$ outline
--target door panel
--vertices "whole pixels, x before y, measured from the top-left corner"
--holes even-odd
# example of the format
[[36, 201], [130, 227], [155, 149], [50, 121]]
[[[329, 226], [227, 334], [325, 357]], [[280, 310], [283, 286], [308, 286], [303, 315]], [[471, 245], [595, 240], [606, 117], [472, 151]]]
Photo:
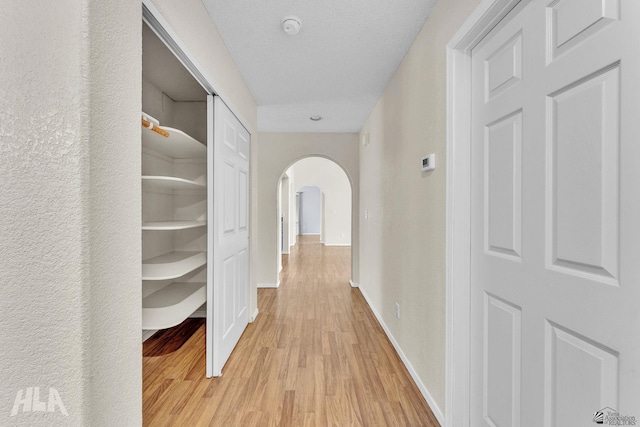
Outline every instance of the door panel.
[[551, 49], [549, 57], [552, 59], [579, 44], [584, 40], [617, 19], [620, 6], [618, 0], [557, 0], [549, 3], [548, 15], [549, 27], [551, 31]]
[[485, 65], [485, 69], [486, 101], [489, 101], [502, 92], [506, 90], [520, 81], [522, 77], [522, 33], [517, 33], [486, 60]]
[[581, 335], [556, 325], [551, 322], [546, 322], [546, 353], [545, 357], [546, 385], [545, 393], [547, 397], [546, 408], [546, 425], [561, 426], [575, 425], [576, 414], [589, 414], [605, 407], [602, 402], [617, 402], [618, 380], [618, 358], [615, 352]]
[[522, 144], [522, 111], [517, 112], [499, 120], [487, 126], [485, 139], [486, 143], [485, 152], [485, 179], [487, 183], [485, 187], [485, 229], [486, 251], [498, 256], [509, 256], [518, 261], [521, 255], [521, 220]]
[[238, 135], [238, 141], [240, 145], [238, 151], [238, 153], [243, 159], [248, 160], [249, 158], [249, 148], [250, 146], [249, 137], [248, 133], [242, 132]]
[[236, 130], [233, 121], [230, 121], [230, 117], [222, 117], [221, 119], [224, 123], [224, 143], [232, 152], [236, 152]]
[[636, 346], [640, 330], [640, 208], [639, 135], [640, 93], [640, 2], [633, 0], [523, 0], [472, 52], [471, 246], [471, 426], [591, 426], [594, 412], [609, 406], [623, 415], [640, 417], [640, 347]]
[[213, 125], [209, 130], [209, 164], [213, 166], [213, 173], [208, 178], [211, 191], [209, 212], [213, 215], [213, 235], [210, 252], [211, 256], [209, 281], [211, 285], [208, 308], [207, 341], [208, 351], [212, 356], [207, 362], [207, 376], [220, 376], [224, 365], [248, 323], [249, 275], [248, 240], [248, 207], [249, 179], [248, 168], [250, 135], [219, 97], [210, 97], [209, 102], [210, 112], [213, 116]]
[[484, 388], [483, 392], [484, 400], [483, 414], [489, 425], [494, 426], [520, 426], [520, 417], [521, 401], [520, 397], [521, 377], [521, 309], [495, 297], [485, 294], [484, 345], [484, 358], [483, 374]]
[[223, 170], [223, 185], [222, 189], [224, 196], [223, 200], [221, 201], [224, 207], [223, 214], [224, 212], [223, 222], [224, 226], [223, 230], [223, 234], [234, 234], [236, 231], [236, 200], [238, 191], [236, 181], [236, 167], [231, 161], [224, 161], [222, 166]]
[[547, 103], [550, 116], [548, 146], [551, 167], [547, 191], [551, 198], [547, 229], [549, 233], [549, 266], [565, 273], [579, 275], [617, 285], [619, 236], [618, 232], [619, 202], [618, 197], [619, 177], [619, 104], [620, 100], [619, 63], [550, 95]]
[[236, 305], [235, 312], [236, 319], [247, 315], [248, 304], [247, 306], [248, 296], [247, 294], [248, 290], [248, 276], [246, 273], [246, 269], [244, 266], [248, 265], [248, 249], [242, 249], [237, 254], [238, 265], [237, 278], [237, 285], [235, 288], [236, 293], [235, 298]]
[[248, 224], [248, 182], [248, 171], [239, 168], [239, 202], [238, 200], [239, 208], [239, 229], [246, 232]]
[[224, 314], [222, 315], [223, 320], [222, 335], [223, 340], [229, 333], [235, 323], [235, 309], [236, 311], [235, 296], [236, 288], [238, 285], [236, 278], [236, 256], [232, 256], [223, 261], [223, 299], [224, 303], [221, 308]]

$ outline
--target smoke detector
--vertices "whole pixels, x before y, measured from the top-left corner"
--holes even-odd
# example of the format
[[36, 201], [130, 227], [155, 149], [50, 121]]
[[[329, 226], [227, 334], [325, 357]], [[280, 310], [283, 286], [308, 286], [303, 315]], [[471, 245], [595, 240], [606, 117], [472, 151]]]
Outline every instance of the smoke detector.
[[296, 35], [300, 31], [301, 27], [301, 19], [296, 16], [290, 15], [282, 18], [281, 23], [282, 28], [286, 34], [291, 35]]

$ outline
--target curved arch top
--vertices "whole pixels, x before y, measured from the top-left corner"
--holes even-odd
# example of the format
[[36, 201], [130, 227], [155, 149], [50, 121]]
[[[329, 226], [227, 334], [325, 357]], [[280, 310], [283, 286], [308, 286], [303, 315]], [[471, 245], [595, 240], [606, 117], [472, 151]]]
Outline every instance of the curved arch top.
[[[276, 220], [279, 238], [276, 245], [277, 255], [275, 261], [280, 272], [282, 253], [289, 253], [289, 248], [297, 243], [296, 234], [320, 233], [320, 242], [328, 246], [352, 246], [352, 224], [353, 220], [352, 201], [352, 184], [348, 175], [339, 164], [325, 156], [309, 156], [300, 159], [293, 163], [282, 175], [277, 187], [277, 216]], [[296, 198], [296, 192], [309, 190], [313, 192], [310, 187], [315, 187], [322, 195], [317, 210], [303, 210], [312, 216], [303, 215], [300, 219], [300, 229], [296, 229], [295, 207], [293, 202]], [[312, 207], [314, 203], [314, 196], [309, 194]]]
[[359, 204], [359, 141], [358, 134], [334, 133], [260, 133], [257, 154], [258, 174], [257, 178], [258, 212], [258, 246], [256, 267], [258, 287], [278, 287], [278, 277], [277, 266], [274, 260], [277, 256], [278, 226], [277, 217], [278, 183], [287, 169], [297, 161], [310, 157], [322, 157], [334, 162], [342, 168], [351, 184], [352, 198], [352, 282], [357, 283], [359, 279], [359, 226], [358, 222]]
[[289, 165], [285, 167], [280, 176], [280, 180], [290, 168], [302, 160], [310, 158], [322, 158], [330, 161], [334, 163], [341, 168], [347, 177], [351, 186], [351, 190], [353, 191], [354, 183], [353, 185], [353, 180], [349, 173], [349, 170], [338, 161], [330, 156], [322, 154], [307, 154], [296, 159], [292, 161]]

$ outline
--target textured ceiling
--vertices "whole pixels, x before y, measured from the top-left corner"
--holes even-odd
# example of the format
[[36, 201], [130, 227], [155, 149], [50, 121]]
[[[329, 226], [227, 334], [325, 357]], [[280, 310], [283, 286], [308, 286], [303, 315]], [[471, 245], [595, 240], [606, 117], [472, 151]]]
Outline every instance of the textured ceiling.
[[[258, 105], [258, 125], [261, 132], [358, 132], [425, 21], [434, 0], [203, 0]], [[302, 30], [295, 36], [285, 35], [280, 26], [281, 18], [287, 15], [297, 15], [302, 21]], [[320, 115], [324, 119], [315, 123], [308, 119], [314, 115]]]

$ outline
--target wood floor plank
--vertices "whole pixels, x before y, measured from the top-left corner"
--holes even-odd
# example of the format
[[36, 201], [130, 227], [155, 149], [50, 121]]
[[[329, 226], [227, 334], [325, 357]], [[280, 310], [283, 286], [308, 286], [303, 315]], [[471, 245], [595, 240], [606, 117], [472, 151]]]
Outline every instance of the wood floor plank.
[[156, 335], [145, 347], [143, 362], [143, 420], [145, 426], [242, 426], [438, 426], [437, 422], [359, 290], [350, 287], [350, 247], [324, 247], [315, 236], [302, 236], [289, 255], [284, 256], [279, 289], [258, 289], [259, 316], [245, 331], [224, 368], [222, 377], [205, 379], [205, 326], [199, 318]]
[[143, 356], [150, 357], [165, 355], [173, 352], [180, 348], [194, 333], [204, 325], [206, 319], [200, 318], [191, 318], [184, 321], [180, 328], [172, 328], [158, 331], [143, 343]]

